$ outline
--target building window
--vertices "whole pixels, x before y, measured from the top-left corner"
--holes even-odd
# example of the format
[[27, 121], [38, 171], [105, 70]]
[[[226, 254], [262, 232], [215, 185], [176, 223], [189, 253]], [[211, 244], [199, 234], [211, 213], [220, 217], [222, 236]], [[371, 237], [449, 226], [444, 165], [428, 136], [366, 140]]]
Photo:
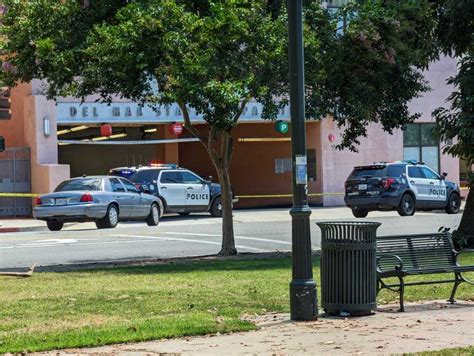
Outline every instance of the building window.
[[10, 120], [11, 118], [11, 105], [10, 90], [8, 89], [0, 88], [0, 120]]
[[404, 132], [404, 160], [414, 160], [419, 162], [423, 162], [434, 170], [439, 173], [439, 142], [434, 138], [433, 131], [435, 124], [409, 124]]

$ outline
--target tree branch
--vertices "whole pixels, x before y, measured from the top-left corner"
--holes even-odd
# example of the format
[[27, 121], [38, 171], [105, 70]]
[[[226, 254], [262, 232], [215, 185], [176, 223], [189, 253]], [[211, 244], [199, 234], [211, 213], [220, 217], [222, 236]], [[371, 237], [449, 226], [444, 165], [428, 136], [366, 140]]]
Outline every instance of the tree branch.
[[185, 124], [185, 126], [191, 133], [193, 135], [200, 140], [200, 141], [204, 146], [207, 150], [206, 140], [207, 141], [206, 139], [199, 131], [191, 122], [188, 110], [185, 104], [181, 102], [177, 102], [180, 108], [183, 113], [183, 117]]
[[188, 110], [185, 104], [179, 101], [178, 104], [183, 113], [183, 118], [185, 123], [185, 127], [191, 132], [191, 134], [198, 138], [201, 143], [209, 154], [211, 158], [214, 162], [219, 162], [220, 158], [218, 154], [211, 144], [214, 129], [211, 126], [209, 137], [207, 138], [200, 133], [199, 131], [191, 122]]
[[212, 160], [214, 160], [214, 163], [220, 163], [222, 160], [222, 155], [221, 157], [219, 156], [217, 151], [214, 147], [215, 138], [216, 134], [216, 130], [215, 128], [211, 126], [209, 135], [208, 140], [208, 144], [207, 142], [208, 147], [207, 149], [210, 155]]
[[233, 119], [232, 118], [233, 123], [237, 123], [238, 120], [242, 114], [245, 109], [245, 107], [250, 99], [251, 98], [247, 97], [241, 103], [240, 109], [239, 110], [236, 114]]

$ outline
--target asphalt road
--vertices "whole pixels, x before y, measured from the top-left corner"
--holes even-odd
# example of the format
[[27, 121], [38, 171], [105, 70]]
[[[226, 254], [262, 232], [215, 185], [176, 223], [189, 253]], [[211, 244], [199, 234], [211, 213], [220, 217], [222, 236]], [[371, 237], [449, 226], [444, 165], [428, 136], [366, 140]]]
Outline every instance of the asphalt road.
[[[170, 216], [163, 217], [158, 227], [149, 227], [142, 223], [121, 223], [117, 228], [108, 230], [97, 230], [93, 223], [69, 224], [62, 232], [52, 232], [47, 231], [0, 234], [0, 270], [27, 267], [35, 263], [39, 266], [47, 266], [101, 262], [127, 261], [128, 260], [199, 256], [219, 253], [221, 242], [221, 219], [213, 218], [206, 214], [197, 214], [186, 217]], [[448, 215], [444, 211], [430, 212], [417, 212], [413, 217], [400, 217], [396, 212], [371, 212], [366, 219], [354, 219], [349, 209], [344, 207], [335, 208], [314, 208], [311, 218], [312, 247], [319, 250], [320, 238], [320, 231], [314, 222], [323, 221], [375, 221], [383, 223], [378, 231], [378, 235], [389, 235], [437, 232], [440, 226], [455, 228], [459, 223], [462, 214]], [[239, 252], [270, 252], [291, 250], [291, 219], [287, 209], [263, 209], [259, 210], [239, 210], [234, 212], [234, 223], [236, 242]]]

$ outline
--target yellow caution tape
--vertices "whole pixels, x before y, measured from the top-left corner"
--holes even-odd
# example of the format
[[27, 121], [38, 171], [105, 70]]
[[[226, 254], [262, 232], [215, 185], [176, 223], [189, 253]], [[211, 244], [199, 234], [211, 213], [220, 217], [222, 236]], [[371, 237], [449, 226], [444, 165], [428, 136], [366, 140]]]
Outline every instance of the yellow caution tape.
[[325, 196], [342, 196], [346, 194], [344, 193], [312, 193], [307, 195], [310, 197], [314, 197]]
[[[270, 194], [266, 195], [240, 195], [236, 196], [236, 198], [241, 199], [252, 199], [273, 198], [291, 198], [294, 196], [291, 194]], [[335, 193], [312, 193], [308, 194], [308, 197], [313, 197], [332, 196], [344, 196], [345, 194], [346, 193], [337, 192]], [[467, 190], [470, 188], [459, 188], [462, 190]]]
[[0, 197], [27, 197], [34, 198], [40, 195], [41, 194], [23, 193], [0, 193]]
[[236, 198], [240, 199], [244, 199], [261, 198], [290, 198], [293, 196], [290, 194], [277, 194], [273, 195], [240, 195], [236, 196]]
[[[242, 199], [251, 199], [274, 198], [291, 198], [294, 196], [291, 194], [269, 194], [265, 195], [239, 195], [235, 198]], [[0, 193], [0, 197], [25, 197], [34, 198], [40, 196], [40, 194], [28, 193]], [[307, 195], [310, 197], [334, 196], [342, 196], [345, 194], [338, 192], [336, 193], [313, 193]], [[468, 187], [462, 187], [461, 190], [468, 190]]]
[[[290, 198], [294, 196], [291, 194], [275, 194], [273, 195], [240, 195], [236, 196], [236, 198], [241, 199], [251, 199], [270, 198]], [[307, 195], [310, 197], [331, 196], [342, 196], [345, 194], [343, 193], [313, 193]]]

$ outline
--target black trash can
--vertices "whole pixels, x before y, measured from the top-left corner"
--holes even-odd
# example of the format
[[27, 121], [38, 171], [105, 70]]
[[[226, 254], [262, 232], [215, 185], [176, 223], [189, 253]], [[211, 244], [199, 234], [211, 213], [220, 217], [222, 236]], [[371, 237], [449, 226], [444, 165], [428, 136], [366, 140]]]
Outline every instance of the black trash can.
[[368, 315], [376, 308], [376, 291], [377, 287], [376, 270], [376, 230], [382, 224], [375, 222], [325, 222], [317, 224], [322, 231], [321, 244], [321, 304], [327, 315], [355, 316]]

